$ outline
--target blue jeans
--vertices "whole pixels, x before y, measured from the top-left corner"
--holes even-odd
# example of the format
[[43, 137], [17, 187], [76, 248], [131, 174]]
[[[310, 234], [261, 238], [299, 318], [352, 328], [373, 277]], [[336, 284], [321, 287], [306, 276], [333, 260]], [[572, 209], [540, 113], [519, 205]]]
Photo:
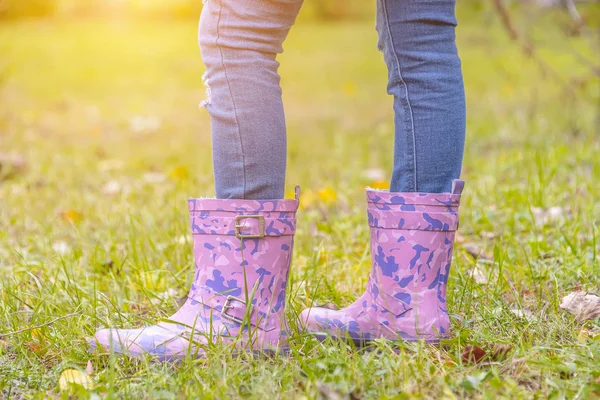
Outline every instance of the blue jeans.
[[[207, 100], [203, 103], [211, 116], [215, 181], [217, 197], [224, 199], [282, 199], [284, 194], [286, 162], [286, 128], [276, 56], [283, 51], [282, 45], [300, 10], [303, 0], [207, 0], [201, 16], [199, 39], [202, 54], [206, 67]], [[465, 137], [465, 100], [461, 66], [455, 42], [455, 0], [376, 0], [379, 45], [388, 68], [388, 93], [394, 96], [395, 130], [394, 167], [389, 189], [394, 192], [418, 192], [439, 193], [451, 191], [452, 180], [460, 177]]]

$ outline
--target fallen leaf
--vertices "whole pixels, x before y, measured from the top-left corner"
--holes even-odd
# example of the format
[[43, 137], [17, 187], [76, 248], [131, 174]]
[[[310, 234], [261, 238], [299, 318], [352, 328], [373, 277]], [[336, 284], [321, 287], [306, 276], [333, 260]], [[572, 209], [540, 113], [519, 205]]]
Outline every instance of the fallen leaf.
[[494, 344], [491, 351], [492, 353], [490, 357], [493, 361], [501, 361], [505, 359], [510, 351], [513, 349], [513, 345], [501, 344]]
[[93, 388], [93, 382], [89, 375], [84, 372], [77, 370], [72, 369], [68, 369], [63, 371], [59, 379], [59, 387], [61, 391], [68, 391], [71, 387], [71, 385], [79, 385], [88, 390]]
[[462, 245], [463, 249], [472, 257], [477, 260], [478, 259], [480, 259], [490, 261], [494, 258], [484, 253], [483, 249], [474, 243], [470, 242], [464, 242]]
[[37, 342], [33, 341], [29, 341], [24, 343], [25, 347], [26, 347], [31, 351], [35, 353], [35, 354], [42, 355], [45, 353], [45, 347], [41, 344]]
[[376, 181], [371, 182], [368, 186], [370, 188], [378, 190], [388, 190], [390, 186], [388, 181], [380, 180]]
[[600, 296], [582, 291], [576, 291], [578, 292], [573, 292], [564, 297], [559, 307], [565, 310], [575, 316], [576, 320], [581, 321], [591, 320], [600, 317]]
[[59, 216], [63, 219], [70, 222], [75, 223], [80, 222], [83, 218], [83, 214], [77, 210], [71, 209], [59, 213]]
[[44, 337], [44, 335], [40, 329], [38, 328], [34, 329], [32, 329], [30, 335], [31, 333], [32, 338], [36, 339], [37, 341], [41, 341]]
[[487, 354], [480, 346], [474, 345], [466, 345], [463, 352], [461, 357], [464, 362], [470, 364], [475, 364], [480, 362], [484, 359]]
[[591, 330], [585, 329], [583, 329], [579, 332], [578, 337], [580, 341], [594, 340], [596, 337], [600, 336], [600, 332], [598, 331]]
[[468, 276], [475, 281], [475, 283], [482, 285], [484, 285], [488, 284], [488, 280], [487, 275], [482, 269], [479, 265], [476, 265], [467, 272]]
[[94, 373], [94, 369], [91, 360], [88, 360], [87, 365], [85, 370], [86, 374], [91, 375]]
[[335, 190], [330, 186], [327, 187], [318, 191], [317, 195], [321, 202], [327, 205], [331, 205], [337, 201], [337, 194]]
[[188, 169], [184, 166], [176, 166], [169, 174], [169, 175], [172, 179], [180, 181], [187, 179], [189, 177], [189, 173]]

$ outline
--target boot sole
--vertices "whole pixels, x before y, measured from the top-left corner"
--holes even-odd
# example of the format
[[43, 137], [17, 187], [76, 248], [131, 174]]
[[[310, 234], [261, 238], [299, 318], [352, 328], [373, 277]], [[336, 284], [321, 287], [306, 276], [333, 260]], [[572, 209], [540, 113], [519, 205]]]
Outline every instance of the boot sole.
[[322, 343], [328, 340], [332, 340], [336, 341], [345, 342], [349, 344], [353, 344], [357, 348], [362, 349], [366, 349], [374, 347], [376, 343], [375, 340], [383, 340], [390, 343], [397, 343], [401, 342], [406, 343], [414, 343], [423, 341], [427, 344], [435, 345], [439, 345], [441, 341], [446, 338], [426, 339], [400, 339], [396, 340], [383, 338], [371, 339], [354, 338], [349, 336], [343, 337], [336, 336], [325, 332], [310, 332], [311, 335], [315, 337], [318, 341]]
[[[200, 359], [205, 358], [201, 355], [194, 356], [186, 354], [164, 355], [155, 354], [150, 352], [139, 352], [128, 350], [123, 351], [120, 347], [112, 350], [112, 354], [133, 358], [140, 358], [151, 357], [153, 361], [162, 362], [178, 362], [189, 358], [194, 359]], [[281, 348], [276, 350], [270, 349], [253, 350], [248, 353], [250, 353], [255, 356], [269, 358], [273, 358], [279, 356], [287, 356], [291, 353], [289, 348]], [[88, 354], [95, 354], [99, 349], [96, 341], [92, 339], [88, 340]], [[241, 351], [233, 351], [231, 356], [236, 357], [247, 352]], [[105, 350], [101, 345], [100, 349]]]

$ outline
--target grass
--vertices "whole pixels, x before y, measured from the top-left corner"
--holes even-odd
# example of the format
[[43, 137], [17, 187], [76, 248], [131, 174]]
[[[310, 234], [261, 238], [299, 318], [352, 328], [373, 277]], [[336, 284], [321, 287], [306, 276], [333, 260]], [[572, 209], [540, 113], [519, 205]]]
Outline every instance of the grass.
[[[213, 195], [208, 115], [196, 106], [204, 97], [194, 24], [178, 22], [71, 22], [33, 21], [0, 24], [0, 153], [19, 154], [27, 159], [27, 168], [0, 182], [0, 398], [68, 397], [58, 386], [60, 373], [68, 367], [83, 370], [91, 360], [94, 390], [76, 390], [72, 396], [94, 398], [346, 398], [351, 394], [357, 398], [588, 398], [600, 396], [600, 321], [578, 322], [558, 307], [563, 296], [578, 287], [592, 291], [599, 288], [600, 145], [597, 134], [597, 79], [570, 96], [507, 40], [496, 19], [466, 15], [458, 32], [469, 101], [468, 139], [464, 171], [467, 188], [462, 207], [461, 236], [448, 286], [454, 336], [441, 348], [418, 344], [378, 344], [378, 351], [360, 352], [341, 343], [323, 344], [297, 333], [290, 356], [268, 359], [244, 354], [233, 357], [228, 349], [212, 348], [206, 360], [189, 360], [179, 365], [88, 355], [85, 339], [102, 326], [134, 327], [169, 316], [187, 291], [193, 269], [186, 213], [187, 197]], [[392, 120], [391, 99], [385, 95], [386, 74], [371, 21], [324, 25], [303, 21], [291, 33], [281, 63], [289, 131], [289, 189], [300, 183], [304, 191], [293, 265], [288, 314], [290, 321], [311, 301], [347, 305], [363, 291], [370, 269], [363, 189], [381, 172], [387, 180], [391, 167]], [[574, 46], [594, 57], [581, 38], [567, 38], [546, 24], [541, 54], [560, 77], [582, 76], [586, 70], [565, 50]], [[513, 346], [507, 356], [478, 364], [461, 357], [468, 345], [489, 349], [501, 344]], [[475, 265], [489, 283], [477, 283], [469, 272]], [[468, 253], [474, 250], [488, 256], [475, 261]], [[545, 211], [555, 206], [555, 216], [544, 220]]]

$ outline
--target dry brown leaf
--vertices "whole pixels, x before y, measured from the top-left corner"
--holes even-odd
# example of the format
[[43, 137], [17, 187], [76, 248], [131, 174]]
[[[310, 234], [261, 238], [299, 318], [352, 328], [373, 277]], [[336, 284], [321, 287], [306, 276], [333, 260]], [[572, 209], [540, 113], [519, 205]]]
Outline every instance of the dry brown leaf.
[[492, 346], [492, 350], [491, 359], [494, 361], [501, 361], [505, 359], [510, 351], [513, 349], [513, 345], [499, 344], [495, 344]]
[[462, 244], [462, 246], [469, 255], [475, 259], [487, 260], [490, 261], [494, 258], [484, 253], [483, 249], [477, 245], [473, 243], [469, 242], [466, 242]]
[[487, 354], [485, 350], [483, 350], [480, 346], [474, 345], [466, 345], [464, 349], [461, 357], [464, 362], [470, 364], [475, 364], [481, 362], [485, 358]]
[[559, 307], [565, 310], [575, 316], [576, 320], [583, 321], [595, 319], [600, 317], [600, 296], [582, 291], [577, 291], [569, 294], [563, 298]]
[[45, 354], [45, 347], [39, 343], [34, 341], [29, 341], [24, 343], [25, 347], [36, 354], [41, 355]]

